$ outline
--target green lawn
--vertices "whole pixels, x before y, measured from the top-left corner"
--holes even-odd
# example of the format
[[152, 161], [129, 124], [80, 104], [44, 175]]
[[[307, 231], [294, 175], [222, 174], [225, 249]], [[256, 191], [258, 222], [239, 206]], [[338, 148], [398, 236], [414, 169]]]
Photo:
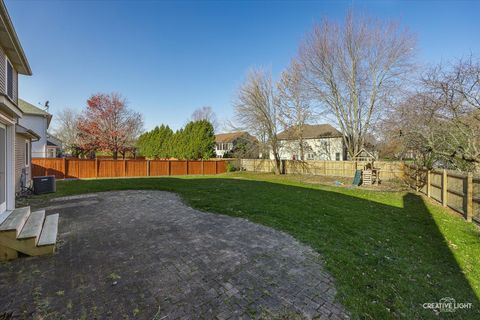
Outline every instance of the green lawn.
[[[212, 177], [154, 178], [66, 181], [57, 181], [57, 194], [33, 197], [33, 202], [51, 197], [110, 190], [139, 189], [154, 189], [178, 192], [188, 204], [201, 210], [241, 217], [287, 232], [300, 241], [309, 245], [323, 255], [328, 270], [335, 277], [339, 300], [346, 306], [354, 318], [375, 319], [403, 318], [407, 319], [442, 318], [480, 319], [480, 234], [476, 226], [467, 223], [460, 217], [409, 192], [378, 192], [301, 183], [288, 176], [279, 177], [267, 174], [238, 173]], [[442, 313], [438, 317], [431, 311], [422, 309], [422, 303], [439, 301], [442, 297], [452, 297], [458, 302], [473, 302], [473, 309], [466, 311], [458, 310], [454, 313]]]

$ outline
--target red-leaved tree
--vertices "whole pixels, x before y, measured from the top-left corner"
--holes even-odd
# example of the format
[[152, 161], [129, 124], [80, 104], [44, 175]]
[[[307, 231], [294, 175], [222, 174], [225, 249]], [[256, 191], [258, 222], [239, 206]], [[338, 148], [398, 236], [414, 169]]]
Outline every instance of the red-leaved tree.
[[99, 93], [91, 96], [87, 101], [87, 107], [83, 112], [78, 123], [80, 145], [82, 149], [90, 151], [104, 151], [111, 152], [114, 159], [117, 159], [119, 153], [123, 154], [134, 149], [136, 139], [142, 131], [143, 125], [142, 115], [127, 108], [126, 100], [120, 95], [116, 93], [106, 94]]

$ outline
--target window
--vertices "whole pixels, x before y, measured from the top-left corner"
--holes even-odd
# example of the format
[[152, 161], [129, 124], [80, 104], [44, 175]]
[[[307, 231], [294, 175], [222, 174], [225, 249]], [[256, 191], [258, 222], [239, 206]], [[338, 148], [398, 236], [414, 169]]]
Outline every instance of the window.
[[340, 158], [340, 154], [338, 151], [335, 155], [335, 157], [336, 161], [340, 161], [341, 159]]
[[55, 158], [56, 156], [56, 149], [54, 148], [48, 148], [47, 151], [47, 157], [50, 158]]
[[13, 85], [14, 87], [13, 80], [13, 68], [9, 61], [7, 59], [7, 94], [12, 100], [14, 99], [13, 94]]
[[27, 139], [27, 141], [25, 141], [25, 165], [27, 168], [30, 164], [30, 143]]
[[307, 156], [307, 160], [314, 160], [314, 154], [312, 153], [308, 153]]

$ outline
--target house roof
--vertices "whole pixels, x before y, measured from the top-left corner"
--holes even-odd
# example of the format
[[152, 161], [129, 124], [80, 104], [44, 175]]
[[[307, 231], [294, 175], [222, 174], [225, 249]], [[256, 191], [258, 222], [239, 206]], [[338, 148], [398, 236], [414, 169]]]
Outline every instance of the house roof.
[[51, 116], [51, 114], [35, 106], [24, 100], [19, 98], [18, 101], [18, 106], [24, 114], [34, 115]]
[[62, 140], [61, 140], [55, 136], [49, 133], [48, 132], [47, 141], [47, 146], [52, 146], [61, 147], [62, 145]]
[[18, 73], [26, 75], [32, 75], [32, 72], [25, 54], [19, 40], [5, 5], [3, 1], [0, 1], [0, 44], [10, 61]]
[[26, 136], [34, 141], [38, 141], [40, 138], [40, 136], [34, 131], [30, 129], [28, 129], [16, 123], [15, 128], [16, 133]]
[[[305, 124], [303, 127], [303, 139], [329, 138], [338, 137], [342, 137], [342, 133], [329, 124], [322, 124], [314, 125]], [[281, 140], [289, 140], [294, 139], [295, 135], [293, 133], [293, 128], [290, 128], [282, 132], [277, 135], [277, 138]]]
[[24, 100], [19, 98], [18, 101], [18, 105], [19, 109], [24, 113], [22, 114], [47, 117], [48, 121], [48, 125], [49, 125], [52, 118], [51, 114], [39, 108]]
[[228, 143], [233, 141], [241, 137], [245, 136], [252, 137], [247, 132], [243, 131], [239, 131], [239, 132], [226, 133], [218, 134], [215, 135], [215, 142], [218, 143]]
[[59, 146], [50, 140], [47, 140], [47, 146], [50, 146], [59, 147]]
[[365, 148], [363, 146], [354, 156], [354, 158], [371, 158], [376, 159], [376, 158], [375, 154], [369, 151]]

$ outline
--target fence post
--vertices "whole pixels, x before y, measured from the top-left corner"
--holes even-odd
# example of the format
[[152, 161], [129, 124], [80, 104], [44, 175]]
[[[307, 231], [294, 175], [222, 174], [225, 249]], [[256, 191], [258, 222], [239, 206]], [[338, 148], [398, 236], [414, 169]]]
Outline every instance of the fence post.
[[427, 197], [430, 197], [431, 193], [431, 172], [429, 169], [427, 172], [427, 178], [426, 176], [427, 184], [426, 186], [427, 190]]
[[63, 158], [63, 176], [64, 180], [66, 177], [66, 173], [67, 171], [66, 164], [67, 166], [66, 161], [67, 161], [66, 158]]
[[442, 204], [445, 208], [447, 205], [447, 195], [448, 191], [447, 178], [448, 178], [446, 169], [443, 169], [442, 182]]
[[418, 165], [415, 172], [415, 189], [417, 193], [419, 190], [419, 174], [420, 170], [418, 169]]
[[215, 174], [218, 174], [218, 161], [215, 160]]
[[342, 161], [342, 171], [343, 177], [346, 177], [345, 168], [345, 163], [346, 162]]
[[98, 178], [98, 160], [99, 159], [95, 158], [95, 178]]
[[189, 173], [189, 165], [188, 167], [189, 162], [190, 161], [186, 160], [186, 175], [190, 174]]
[[469, 172], [467, 176], [467, 188], [466, 199], [467, 203], [466, 210], [466, 219], [469, 223], [470, 222], [472, 221], [473, 211], [473, 176], [471, 172]]
[[168, 169], [168, 176], [172, 175], [171, 174], [171, 160], [167, 160], [168, 166], [167, 165]]
[[150, 176], [150, 160], [146, 160], [146, 175], [149, 176]]
[[204, 159], [202, 159], [201, 162], [201, 174], [204, 175]]
[[123, 161], [123, 165], [124, 177], [128, 176], [127, 175], [127, 166], [125, 158]]

